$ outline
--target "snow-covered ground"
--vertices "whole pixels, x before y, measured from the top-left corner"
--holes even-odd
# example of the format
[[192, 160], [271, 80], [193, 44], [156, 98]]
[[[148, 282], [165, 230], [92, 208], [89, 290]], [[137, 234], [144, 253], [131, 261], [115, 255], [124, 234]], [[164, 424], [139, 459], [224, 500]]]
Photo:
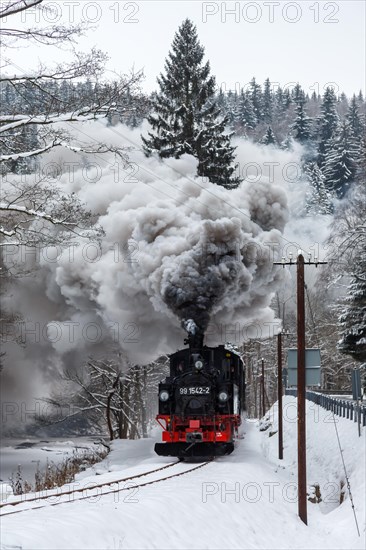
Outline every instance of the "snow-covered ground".
[[[361, 536], [358, 536], [349, 497], [346, 490], [344, 502], [339, 506], [340, 482], [345, 479], [332, 414], [311, 403], [307, 402], [307, 433], [308, 485], [319, 483], [322, 501], [318, 504], [308, 503], [308, 527], [297, 517], [296, 484], [296, 399], [287, 395], [284, 399], [284, 461], [277, 459], [276, 405], [270, 410], [266, 431], [260, 431], [258, 421], [246, 421], [243, 426], [244, 438], [239, 441], [234, 454], [219, 459], [189, 474], [137, 489], [22, 513], [2, 518], [1, 549], [106, 549], [179, 548], [200, 549], [206, 548], [281, 549], [364, 549], [365, 542], [365, 427], [359, 439], [356, 425], [352, 422], [335, 417], [349, 477]], [[171, 459], [154, 456], [152, 439], [135, 441], [116, 441], [110, 454], [102, 463], [79, 475], [78, 484], [123, 477], [167, 464]], [[11, 508], [5, 507], [3, 513]]]

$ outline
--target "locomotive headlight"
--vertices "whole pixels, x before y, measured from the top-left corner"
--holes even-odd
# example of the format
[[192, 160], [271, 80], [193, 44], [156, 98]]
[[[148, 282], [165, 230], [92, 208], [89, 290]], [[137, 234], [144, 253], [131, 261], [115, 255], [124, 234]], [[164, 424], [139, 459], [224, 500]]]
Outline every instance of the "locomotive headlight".
[[218, 398], [220, 402], [226, 402], [228, 399], [228, 393], [225, 391], [220, 391], [218, 395]]
[[162, 390], [159, 395], [159, 399], [164, 402], [166, 402], [169, 398], [169, 392], [165, 390]]
[[199, 360], [198, 359], [195, 363], [195, 367], [197, 370], [201, 370], [203, 367], [203, 362]]

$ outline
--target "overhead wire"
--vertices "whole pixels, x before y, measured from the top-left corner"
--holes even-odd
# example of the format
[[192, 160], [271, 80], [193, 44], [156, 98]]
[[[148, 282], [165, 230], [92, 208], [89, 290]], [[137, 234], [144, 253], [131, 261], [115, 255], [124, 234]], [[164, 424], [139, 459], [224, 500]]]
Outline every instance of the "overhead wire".
[[332, 411], [333, 417], [333, 421], [336, 433], [338, 444], [339, 449], [341, 456], [343, 467], [345, 474], [347, 484], [347, 488], [350, 498], [351, 505], [352, 509], [359, 538], [360, 536], [360, 532], [357, 517], [352, 495], [350, 483], [348, 474], [343, 454], [343, 449], [342, 451], [337, 425], [335, 419], [334, 411]]

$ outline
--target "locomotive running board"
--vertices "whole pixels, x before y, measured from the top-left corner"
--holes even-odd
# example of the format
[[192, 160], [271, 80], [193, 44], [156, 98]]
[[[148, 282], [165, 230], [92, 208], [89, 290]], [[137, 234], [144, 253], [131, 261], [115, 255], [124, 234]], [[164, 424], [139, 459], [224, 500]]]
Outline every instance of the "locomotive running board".
[[223, 456], [232, 453], [234, 449], [234, 444], [230, 442], [219, 442], [221, 443], [207, 442], [203, 443], [201, 442], [193, 443], [178, 442], [174, 443], [156, 443], [154, 448], [156, 453], [160, 456], [170, 456], [182, 458], [189, 457], [197, 457], [201, 458], [219, 456]]

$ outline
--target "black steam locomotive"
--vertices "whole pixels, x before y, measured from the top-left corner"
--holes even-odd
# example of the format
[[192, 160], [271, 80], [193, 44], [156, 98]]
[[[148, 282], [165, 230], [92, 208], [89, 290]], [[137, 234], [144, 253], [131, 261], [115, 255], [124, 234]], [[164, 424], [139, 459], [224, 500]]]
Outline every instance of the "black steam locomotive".
[[214, 348], [203, 346], [203, 335], [190, 335], [186, 341], [190, 347], [178, 351], [170, 356], [170, 376], [159, 384], [159, 412], [156, 418], [163, 429], [162, 438], [163, 443], [155, 443], [155, 451], [158, 455], [182, 457], [211, 457], [229, 454], [234, 450], [234, 439], [241, 421], [241, 414], [245, 406], [245, 376], [243, 363], [238, 355], [222, 345]]

